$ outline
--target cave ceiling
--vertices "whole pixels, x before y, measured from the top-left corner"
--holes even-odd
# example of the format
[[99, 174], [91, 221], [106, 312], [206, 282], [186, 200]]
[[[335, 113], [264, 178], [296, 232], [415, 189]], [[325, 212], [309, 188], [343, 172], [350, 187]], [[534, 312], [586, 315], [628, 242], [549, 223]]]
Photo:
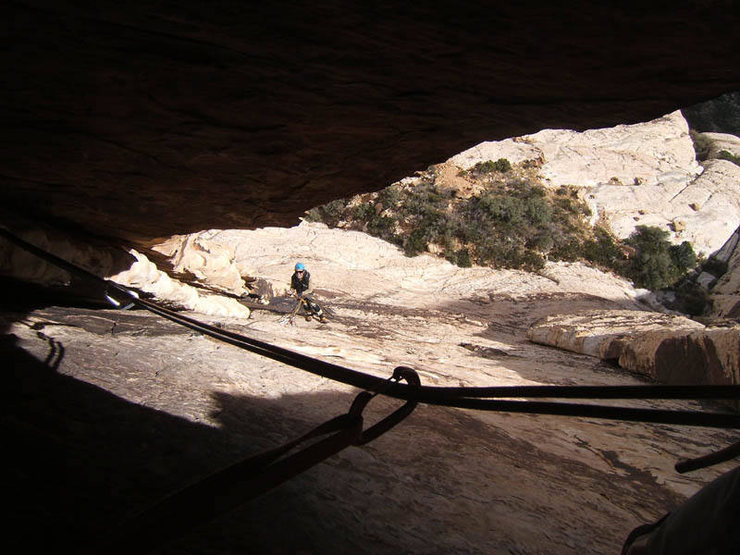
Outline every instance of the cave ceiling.
[[294, 225], [305, 210], [335, 198], [378, 189], [485, 140], [496, 140], [552, 128], [586, 129], [648, 120], [740, 88], [737, 40], [738, 17], [734, 2], [617, 3], [571, 2], [565, 6], [483, 2], [355, 3], [321, 0], [253, 6], [241, 1], [194, 2], [190, 0], [135, 3], [78, 1], [15, 1], [4, 6], [2, 63], [5, 82], [0, 91], [1, 142], [0, 161], [3, 209], [99, 235], [143, 244], [168, 235], [207, 229]]

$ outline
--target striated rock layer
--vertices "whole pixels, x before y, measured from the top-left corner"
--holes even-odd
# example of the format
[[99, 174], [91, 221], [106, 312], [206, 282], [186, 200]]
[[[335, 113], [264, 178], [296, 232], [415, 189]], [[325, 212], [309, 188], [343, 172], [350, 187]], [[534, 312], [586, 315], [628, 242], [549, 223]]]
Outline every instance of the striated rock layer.
[[643, 375], [656, 382], [667, 384], [727, 385], [740, 384], [740, 325], [721, 328], [708, 328], [687, 318], [650, 312], [616, 311], [610, 310], [548, 316], [532, 325], [526, 335], [531, 341], [617, 362], [621, 368]]
[[704, 326], [685, 317], [668, 315], [649, 311], [612, 311], [552, 315], [536, 323], [527, 331], [527, 337], [537, 343], [550, 345], [560, 348], [609, 360], [618, 360], [622, 363], [621, 357], [627, 345], [635, 338], [654, 332], [673, 334], [682, 331], [703, 330]]

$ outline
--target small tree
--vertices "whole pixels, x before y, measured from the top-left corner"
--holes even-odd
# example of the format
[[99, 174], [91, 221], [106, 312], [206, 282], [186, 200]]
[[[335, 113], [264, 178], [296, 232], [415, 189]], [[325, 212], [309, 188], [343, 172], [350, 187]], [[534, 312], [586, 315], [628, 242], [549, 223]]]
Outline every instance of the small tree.
[[667, 231], [657, 227], [643, 226], [638, 226], [626, 242], [635, 249], [636, 253], [628, 268], [627, 273], [637, 286], [653, 290], [661, 289], [675, 284], [688, 270], [696, 265], [696, 256], [689, 242], [685, 242], [677, 246], [673, 245], [667, 240], [669, 235]]

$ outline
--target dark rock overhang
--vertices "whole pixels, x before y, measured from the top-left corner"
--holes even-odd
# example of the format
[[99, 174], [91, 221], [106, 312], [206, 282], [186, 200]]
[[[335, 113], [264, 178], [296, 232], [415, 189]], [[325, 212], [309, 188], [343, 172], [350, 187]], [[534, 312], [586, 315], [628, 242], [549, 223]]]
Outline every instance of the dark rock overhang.
[[567, 7], [469, 2], [410, 3], [405, 5], [365, 4], [323, 0], [255, 7], [238, 1], [145, 3], [139, 6], [104, 0], [93, 2], [18, 1], [6, 8], [6, 45], [1, 55], [6, 82], [0, 91], [2, 142], [0, 169], [4, 207], [97, 234], [146, 243], [155, 238], [209, 228], [246, 228], [270, 225], [293, 225], [306, 209], [337, 197], [378, 189], [478, 143], [553, 128], [586, 129], [647, 120], [740, 88], [740, 67], [736, 61], [738, 15], [720, 2], [649, 4], [570, 2]]

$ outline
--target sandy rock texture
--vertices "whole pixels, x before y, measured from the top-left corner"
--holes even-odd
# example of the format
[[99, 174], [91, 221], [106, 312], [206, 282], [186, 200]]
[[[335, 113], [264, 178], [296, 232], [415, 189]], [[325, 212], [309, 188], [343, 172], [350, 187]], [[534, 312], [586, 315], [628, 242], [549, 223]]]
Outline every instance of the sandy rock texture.
[[[732, 466], [728, 463], [682, 476], [672, 469], [678, 459], [702, 455], [738, 440], [737, 432], [579, 418], [536, 416], [420, 406], [405, 422], [363, 448], [352, 447], [223, 517], [191, 530], [158, 552], [204, 554], [244, 552], [289, 553], [615, 553], [633, 526], [656, 519]], [[257, 452], [277, 446], [348, 410], [357, 390], [216, 341], [141, 311], [120, 311], [53, 306], [26, 307], [16, 299], [1, 321], [3, 359], [9, 362], [6, 383], [15, 402], [4, 407], [7, 447], [18, 456], [5, 461], [12, 469], [6, 489], [9, 502], [18, 508], [9, 522], [5, 540], [16, 549], [70, 545], [98, 536], [172, 491]], [[462, 269], [428, 255], [407, 259], [396, 247], [359, 233], [327, 229], [321, 224], [303, 224], [295, 228], [209, 232], [209, 239], [234, 253], [233, 263], [271, 281], [278, 296], [268, 305], [252, 304], [250, 318], [209, 306], [189, 314], [211, 324], [346, 367], [387, 378], [398, 364], [413, 367], [426, 385], [639, 384], [641, 380], [595, 358], [530, 342], [526, 330], [548, 315], [614, 311], [636, 320], [651, 315], [648, 292], [635, 290], [624, 281], [579, 264], [553, 264], [541, 275], [478, 268]], [[293, 302], [280, 296], [298, 259], [308, 265], [318, 297], [331, 316], [328, 325], [297, 318], [292, 326], [282, 321]], [[398, 402], [380, 397], [367, 408], [370, 423], [398, 407]], [[696, 402], [668, 402], [659, 406], [698, 409]], [[137, 280], [150, 266], [141, 260]], [[657, 406], [647, 400], [630, 406]]]
[[[350, 448], [223, 517], [192, 530], [160, 553], [296, 552], [423, 553], [615, 553], [632, 527], [657, 518], [728, 468], [728, 464], [680, 476], [672, 468], [677, 459], [700, 455], [738, 440], [736, 432], [563, 417], [530, 416], [421, 406], [403, 423], [364, 448]], [[14, 514], [9, 543], [25, 546], [72, 543], [97, 534], [177, 488], [244, 457], [278, 445], [347, 410], [357, 390], [217, 342], [146, 313], [49, 307], [4, 314], [4, 351], [11, 362], [9, 383], [20, 401], [7, 409], [7, 429], [26, 433], [9, 499], [25, 509]], [[579, 266], [551, 268], [561, 280], [515, 272], [463, 270], [428, 256], [409, 259], [377, 240], [309, 224], [292, 229], [218, 233], [213, 236], [235, 246], [235, 259], [279, 283], [289, 276], [294, 260], [303, 259], [313, 274], [319, 297], [332, 314], [329, 325], [297, 319], [294, 326], [282, 324], [281, 302], [255, 307], [250, 318], [191, 314], [208, 322], [318, 358], [385, 378], [400, 363], [414, 368], [428, 385], [637, 384], [641, 381], [591, 357], [535, 344], [525, 338], [529, 325], [548, 314], [594, 310], [646, 310], [637, 293], [625, 283]], [[395, 409], [399, 403], [379, 397], [367, 410], [371, 421]], [[44, 504], [27, 506], [29, 491], [44, 495]], [[694, 403], [672, 402], [670, 407], [699, 408]], [[45, 532], [26, 535], [41, 522]]]
[[[249, 309], [234, 299], [225, 297], [181, 282], [160, 269], [142, 253], [131, 249], [131, 254], [136, 258], [136, 262], [127, 270], [110, 276], [111, 280], [122, 285], [134, 288], [151, 294], [161, 301], [172, 303], [179, 307], [208, 314], [229, 316], [249, 317]], [[216, 282], [215, 288], [223, 289], [222, 271], [229, 277], [233, 275], [234, 269], [228, 265], [217, 264], [208, 264], [209, 268], [218, 267], [208, 275]], [[243, 282], [239, 279], [232, 284], [237, 291], [241, 291]], [[195, 248], [200, 251], [200, 246]]]
[[170, 259], [173, 271], [177, 274], [189, 273], [202, 282], [212, 287], [224, 290], [237, 292], [244, 291], [245, 283], [238, 269], [233, 263], [234, 254], [232, 249], [210, 240], [210, 232], [206, 231], [189, 235], [175, 235], [153, 249]]
[[[489, 413], [421, 406], [402, 424], [364, 448], [349, 448], [287, 483], [215, 521], [196, 527], [160, 553], [300, 552], [419, 553], [614, 553], [632, 527], [657, 518], [727, 468], [728, 464], [681, 476], [671, 468], [677, 459], [700, 455], [736, 440], [738, 435], [723, 430], [623, 423], [590, 419]], [[12, 348], [10, 385], [24, 402], [8, 408], [14, 418], [3, 421], [7, 430], [27, 432], [8, 499], [24, 509], [13, 515], [9, 544], [27, 547], [71, 544], [97, 534], [177, 488], [246, 456], [280, 444], [347, 410], [356, 390], [215, 341], [145, 313], [51, 307], [4, 315], [4, 349]], [[629, 307], [634, 301], [552, 289], [538, 292], [525, 281], [519, 291], [509, 278], [508, 289], [484, 281], [460, 294], [429, 296], [406, 285], [386, 296], [388, 282], [364, 280], [361, 268], [354, 273], [358, 295], [332, 289], [331, 260], [310, 260], [320, 284], [328, 286], [319, 297], [334, 316], [327, 326], [298, 319], [294, 326], [280, 324], [281, 313], [255, 308], [251, 318], [193, 316], [283, 347], [385, 378], [399, 363], [415, 367], [425, 385], [632, 384], [640, 382], [591, 357], [533, 344], [524, 337], [531, 322], [554, 310]], [[368, 419], [381, 418], [399, 404], [380, 398], [369, 407]], [[45, 503], [28, 507], [28, 493], [38, 491]], [[25, 535], [41, 521], [45, 533]], [[668, 403], [673, 407], [699, 408], [690, 403]], [[285, 253], [291, 260], [302, 254], [297, 250]]]
[[685, 317], [668, 315], [649, 311], [621, 310], [613, 310], [599, 312], [593, 311], [577, 314], [553, 315], [534, 323], [527, 333], [527, 337], [532, 341], [597, 357], [607, 360], [618, 360], [625, 343], [632, 339], [657, 330], [673, 333], [681, 331], [703, 330], [704, 326]]
[[534, 342], [557, 347], [615, 362], [622, 368], [645, 376], [660, 383], [677, 384], [731, 385], [740, 383], [740, 327], [736, 326], [708, 328], [699, 323], [680, 316], [673, 316], [646, 311], [642, 312], [618, 310], [609, 310], [550, 316], [534, 323], [527, 333], [527, 337]]
[[[670, 231], [674, 242], [690, 241], [697, 252], [708, 255], [720, 248], [740, 224], [740, 167], [727, 160], [708, 160], [701, 167], [697, 162], [687, 123], [680, 112], [677, 111], [649, 122], [576, 132], [569, 130], [546, 129], [537, 133], [503, 141], [483, 143], [451, 158], [450, 162], [467, 169], [482, 161], [506, 158], [515, 163], [527, 160], [541, 160], [541, 175], [550, 186], [572, 185], [581, 188], [581, 194], [592, 210], [594, 221], [604, 219], [619, 237], [628, 237], [638, 225], [660, 226]], [[708, 134], [722, 148], [731, 152], [737, 148], [736, 137], [725, 134]]]

